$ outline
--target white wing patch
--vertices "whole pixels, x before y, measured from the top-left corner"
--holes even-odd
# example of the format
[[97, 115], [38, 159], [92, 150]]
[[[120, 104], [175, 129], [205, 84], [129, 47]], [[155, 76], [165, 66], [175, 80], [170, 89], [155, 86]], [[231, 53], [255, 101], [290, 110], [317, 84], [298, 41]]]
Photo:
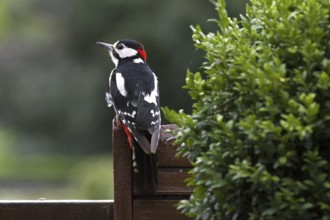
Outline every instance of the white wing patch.
[[126, 97], [127, 93], [127, 91], [125, 87], [125, 81], [121, 73], [116, 73], [116, 84], [119, 91], [122, 96]]
[[160, 111], [156, 111], [156, 113], [153, 109], [149, 112], [152, 114], [152, 117], [159, 116], [160, 115]]
[[136, 111], [131, 112], [133, 113], [125, 112], [121, 112], [122, 115], [128, 116], [132, 118], [135, 118], [136, 112]]
[[144, 62], [141, 58], [137, 58], [132, 61], [135, 63], [144, 63]]
[[153, 121], [152, 120], [151, 125], [155, 125], [159, 123], [159, 120], [155, 120], [157, 121]]
[[144, 100], [149, 103], [153, 103], [157, 106], [158, 89], [158, 83], [157, 78], [153, 73], [154, 81], [154, 88], [151, 92], [150, 94], [143, 94], [144, 96]]

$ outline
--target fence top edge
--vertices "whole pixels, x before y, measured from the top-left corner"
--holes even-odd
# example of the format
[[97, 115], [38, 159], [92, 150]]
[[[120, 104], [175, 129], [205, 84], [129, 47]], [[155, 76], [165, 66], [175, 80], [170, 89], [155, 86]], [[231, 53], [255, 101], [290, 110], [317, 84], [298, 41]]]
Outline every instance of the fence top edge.
[[74, 204], [97, 204], [101, 203], [102, 204], [107, 203], [109, 204], [114, 203], [114, 200], [54, 200], [41, 199], [37, 200], [0, 200], [0, 205], [3, 204], [19, 204], [23, 203], [25, 204], [29, 203], [38, 204], [69, 204], [67, 203]]

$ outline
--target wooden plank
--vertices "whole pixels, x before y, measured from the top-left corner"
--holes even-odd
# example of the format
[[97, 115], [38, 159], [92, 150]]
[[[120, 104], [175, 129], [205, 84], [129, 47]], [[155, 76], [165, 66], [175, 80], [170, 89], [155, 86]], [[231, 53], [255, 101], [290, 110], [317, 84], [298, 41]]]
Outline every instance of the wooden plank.
[[175, 156], [177, 152], [178, 145], [176, 145], [172, 142], [174, 142], [173, 137], [170, 133], [166, 132], [168, 130], [174, 130], [178, 127], [175, 125], [172, 124], [168, 125], [162, 125], [159, 145], [157, 150], [158, 166], [159, 167], [169, 167], [167, 168], [175, 167], [188, 168], [192, 167], [191, 163], [189, 162], [187, 158], [178, 158]]
[[132, 180], [131, 157], [131, 151], [128, 146], [127, 139], [121, 128], [119, 128], [113, 123], [113, 145], [114, 177], [114, 197], [115, 201], [114, 212], [114, 216], [116, 220], [121, 220], [119, 219], [128, 220], [132, 220]]
[[177, 149], [178, 145], [173, 145], [172, 141], [166, 141], [168, 140], [162, 138], [159, 144], [157, 151], [158, 167], [169, 168], [181, 167], [182, 168], [191, 168], [192, 166], [188, 160], [189, 159], [180, 157], [181, 158], [176, 157]]
[[113, 212], [114, 204], [112, 200], [92, 200], [94, 201], [86, 200], [56, 200], [34, 201], [26, 200], [22, 201], [18, 200], [14, 200], [8, 201], [2, 200], [0, 203], [0, 219], [3, 220], [89, 220], [93, 219], [104, 220], [114, 220], [114, 214]]
[[[158, 178], [157, 191], [155, 196], [161, 195], [174, 196], [186, 196], [191, 194], [192, 193], [192, 189], [191, 187], [187, 187], [185, 181], [190, 175], [188, 174], [186, 170], [180, 169], [159, 169], [158, 172]], [[136, 175], [133, 176], [134, 179], [133, 192], [134, 195], [141, 195], [141, 196], [145, 194], [143, 186], [143, 180]], [[148, 192], [149, 195], [152, 192]]]
[[184, 220], [188, 220], [189, 218], [180, 213], [180, 211], [176, 209], [176, 204], [180, 201], [176, 200], [134, 200], [133, 205], [134, 220]]
[[[187, 219], [176, 210], [175, 204], [182, 199], [188, 198], [192, 191], [192, 189], [186, 186], [184, 180], [189, 177], [187, 170], [192, 167], [187, 158], [175, 158], [177, 146], [173, 144], [172, 135], [164, 131], [176, 129], [176, 125], [162, 125], [159, 147], [157, 151], [158, 163], [158, 182], [157, 193], [154, 195], [144, 192], [142, 179], [137, 174], [133, 174], [131, 166], [131, 153], [125, 136], [121, 129], [117, 127], [113, 123], [113, 146], [114, 168], [114, 175], [115, 181], [114, 185], [115, 193], [115, 202], [114, 211], [115, 219], [131, 220], [134, 219], [154, 219], [161, 220], [159, 217], [163, 219]], [[149, 204], [151, 201], [152, 205]]]

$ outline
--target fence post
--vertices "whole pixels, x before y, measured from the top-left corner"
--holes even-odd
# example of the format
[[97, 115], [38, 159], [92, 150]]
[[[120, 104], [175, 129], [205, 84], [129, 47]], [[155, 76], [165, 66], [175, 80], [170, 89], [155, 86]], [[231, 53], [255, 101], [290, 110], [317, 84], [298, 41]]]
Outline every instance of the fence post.
[[113, 159], [114, 163], [113, 167], [114, 171], [114, 198], [115, 202], [114, 209], [114, 219], [119, 220], [132, 220], [132, 181], [131, 158], [131, 153], [125, 135], [122, 130], [116, 126], [115, 119], [113, 125]]
[[164, 131], [169, 129], [171, 130], [176, 129], [176, 125], [163, 125], [161, 129], [160, 143], [157, 151], [158, 165], [158, 180], [157, 191], [155, 195], [145, 195], [144, 191], [143, 182], [141, 176], [132, 172], [131, 161], [131, 152], [124, 134], [121, 129], [117, 127], [113, 123], [113, 150], [114, 172], [114, 197], [115, 201], [114, 206], [114, 214], [116, 220], [166, 220], [170, 219], [177, 220], [187, 220], [188, 218], [180, 213], [175, 206], [180, 200], [189, 198], [192, 188], [186, 186], [184, 180], [190, 175], [186, 172], [191, 168], [191, 164], [184, 158], [176, 158], [175, 155], [178, 146], [174, 145], [170, 134]]

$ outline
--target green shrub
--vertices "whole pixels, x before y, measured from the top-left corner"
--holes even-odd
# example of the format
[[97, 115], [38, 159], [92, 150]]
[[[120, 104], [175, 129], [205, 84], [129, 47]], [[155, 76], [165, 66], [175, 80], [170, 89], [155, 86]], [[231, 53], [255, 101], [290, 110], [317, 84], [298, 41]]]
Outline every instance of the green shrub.
[[181, 144], [179, 155], [188, 157], [194, 166], [188, 184], [194, 187], [194, 192], [190, 199], [181, 202], [178, 207], [189, 216], [200, 219], [330, 219], [330, 15], [330, 0], [251, 0], [251, 4], [246, 6], [246, 15], [239, 19], [227, 17], [224, 0], [220, 0], [215, 3], [219, 17], [217, 21], [219, 32], [204, 34], [199, 26], [193, 28], [193, 38], [196, 48], [205, 51], [206, 62], [202, 64], [202, 73], [187, 73], [185, 87], [194, 101], [192, 115], [167, 109], [163, 109], [167, 119], [179, 126], [176, 136], [177, 142]]

